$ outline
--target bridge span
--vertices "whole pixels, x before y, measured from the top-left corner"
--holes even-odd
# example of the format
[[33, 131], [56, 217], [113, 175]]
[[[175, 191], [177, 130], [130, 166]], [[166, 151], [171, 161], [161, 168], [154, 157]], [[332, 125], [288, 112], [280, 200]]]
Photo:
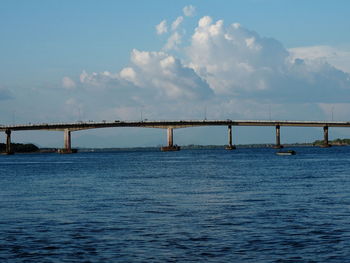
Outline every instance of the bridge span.
[[64, 131], [64, 148], [59, 151], [62, 153], [72, 153], [71, 142], [71, 132], [90, 129], [120, 127], [134, 127], [167, 129], [167, 135], [168, 142], [167, 146], [162, 148], [165, 150], [178, 150], [179, 148], [173, 144], [173, 129], [206, 126], [228, 126], [228, 144], [226, 148], [230, 150], [236, 148], [232, 142], [232, 126], [274, 126], [276, 130], [276, 141], [275, 148], [282, 148], [280, 140], [280, 130], [281, 126], [296, 127], [319, 127], [323, 128], [324, 136], [323, 142], [323, 147], [329, 147], [328, 134], [328, 127], [350, 127], [350, 122], [336, 121], [298, 121], [276, 120], [233, 120], [227, 119], [225, 120], [177, 120], [135, 121], [118, 121], [87, 122], [61, 123], [23, 124], [13, 125], [0, 125], [0, 132], [5, 132], [6, 136], [6, 153], [8, 154], [12, 153], [11, 144], [11, 133], [15, 131], [37, 130], [58, 131]]

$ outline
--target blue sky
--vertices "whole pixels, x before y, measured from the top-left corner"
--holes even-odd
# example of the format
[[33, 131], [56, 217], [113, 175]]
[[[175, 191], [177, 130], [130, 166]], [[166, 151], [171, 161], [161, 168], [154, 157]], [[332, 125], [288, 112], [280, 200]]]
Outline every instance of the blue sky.
[[[255, 119], [288, 119], [292, 120], [307, 119], [323, 120], [331, 118], [331, 111], [335, 120], [346, 120], [350, 109], [350, 34], [349, 1], [312, 0], [306, 1], [271, 0], [167, 1], [43, 1], [12, 1], [0, 0], [0, 107], [1, 113], [0, 124], [39, 122], [64, 122], [82, 120], [138, 119], [141, 111], [148, 119], [201, 119], [206, 108], [208, 118]], [[79, 146], [137, 146], [162, 144], [164, 140], [163, 131], [143, 130], [122, 130], [108, 129], [101, 131], [86, 131], [73, 134], [73, 141]], [[225, 130], [218, 128], [180, 131], [179, 143], [226, 143]], [[62, 145], [60, 133], [34, 133], [13, 135], [19, 141], [32, 141], [41, 145], [56, 146]], [[269, 129], [244, 129], [236, 132], [243, 134], [236, 139], [241, 143], [274, 141], [274, 136]], [[284, 140], [289, 141], [318, 139], [322, 132], [312, 129], [305, 129], [298, 133], [286, 131]], [[158, 35], [155, 27], [165, 20], [167, 32]], [[348, 137], [350, 133], [346, 130], [335, 130], [330, 136]], [[187, 16], [182, 9], [192, 5], [194, 12]], [[172, 23], [180, 17], [178, 27], [171, 29]], [[136, 141], [127, 137], [131, 133], [141, 139]]]

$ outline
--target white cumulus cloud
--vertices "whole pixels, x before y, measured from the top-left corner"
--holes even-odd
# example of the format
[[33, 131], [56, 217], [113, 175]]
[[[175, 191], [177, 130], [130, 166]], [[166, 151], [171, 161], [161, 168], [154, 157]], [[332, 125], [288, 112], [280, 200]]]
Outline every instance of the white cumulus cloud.
[[284, 48], [282, 44], [275, 39], [262, 37], [255, 32], [247, 29], [237, 23], [227, 26], [220, 20], [214, 22], [211, 17], [205, 16], [199, 20], [198, 25], [192, 37], [191, 45], [187, 48], [187, 52], [191, 66], [201, 78], [205, 79], [217, 95], [224, 95], [245, 98], [266, 99], [279, 99], [285, 101], [314, 101], [341, 100], [343, 95], [350, 92], [349, 75], [331, 65], [325, 61], [313, 60], [294, 59], [288, 50]]
[[168, 29], [167, 27], [167, 23], [166, 20], [161, 21], [157, 26], [156, 24], [156, 31], [158, 35], [160, 35], [166, 33], [167, 33]]
[[165, 50], [177, 49], [177, 46], [181, 44], [181, 39], [182, 39], [181, 35], [177, 32], [174, 32], [168, 39], [166, 45], [164, 47]]
[[195, 13], [195, 7], [191, 5], [187, 5], [189, 6], [185, 6], [183, 9], [183, 12], [185, 16], [193, 16]]
[[183, 18], [182, 16], [178, 16], [180, 17], [176, 17], [178, 18], [173, 22], [171, 27], [173, 31], [177, 30], [177, 29], [181, 24], [183, 22]]
[[[304, 112], [309, 111], [309, 117], [316, 118], [325, 112], [327, 105], [339, 104], [339, 111], [347, 109], [346, 102], [350, 95], [350, 81], [349, 74], [335, 67], [327, 61], [330, 55], [320, 60], [321, 54], [328, 53], [323, 51], [311, 56], [299, 49], [288, 50], [277, 40], [261, 36], [257, 33], [237, 23], [225, 25], [223, 20], [214, 21], [209, 15], [200, 18], [189, 39], [185, 39], [177, 30], [182, 21], [177, 19], [172, 25], [174, 29], [162, 51], [152, 51], [132, 50], [129, 65], [114, 73], [107, 71], [98, 73], [82, 71], [79, 84], [86, 88], [79, 98], [86, 103], [100, 105], [100, 114], [116, 114], [121, 117], [137, 117], [140, 107], [147, 107], [153, 118], [195, 118], [203, 115], [204, 104], [210, 110], [211, 116], [217, 118], [268, 118], [268, 105], [275, 110], [273, 116], [277, 118], [309, 118]], [[159, 32], [165, 32], [166, 24], [164, 19], [160, 28]], [[183, 47], [178, 47], [184, 43], [190, 43]]]
[[133, 67], [139, 82], [134, 82], [134, 84], [140, 86], [140, 88], [146, 88], [155, 90], [157, 95], [156, 96], [160, 98], [177, 99], [183, 98], [184, 99], [195, 99], [205, 97], [211, 93], [211, 91], [206, 82], [201, 79], [191, 68], [187, 67], [177, 58], [164, 52], [153, 52], [139, 51], [134, 49], [131, 55], [131, 61], [134, 63]]
[[[197, 99], [207, 97], [212, 92], [207, 83], [198, 76], [193, 69], [186, 66], [177, 58], [164, 52], [153, 52], [141, 51], [134, 49], [131, 54], [131, 59], [132, 65], [123, 69], [118, 73], [105, 72], [88, 74], [85, 70], [81, 75], [81, 82], [85, 84], [96, 86], [96, 85], [112, 87], [119, 89], [125, 88], [129, 91], [128, 96], [132, 94], [136, 96], [140, 92], [145, 92], [144, 97], [151, 96], [155, 98], [166, 100], [181, 99]], [[136, 93], [129, 93], [133, 90], [129, 87], [137, 87]]]
[[278, 41], [261, 37], [255, 33], [235, 24], [225, 27], [223, 20], [213, 21], [211, 17], [205, 16], [199, 20], [198, 25], [192, 37], [192, 42], [188, 49], [188, 54], [192, 66], [200, 76], [207, 80], [211, 87], [218, 94], [234, 94], [241, 90], [263, 90], [269, 87], [267, 80], [273, 75], [275, 71], [280, 71], [286, 66], [285, 61], [289, 54]]

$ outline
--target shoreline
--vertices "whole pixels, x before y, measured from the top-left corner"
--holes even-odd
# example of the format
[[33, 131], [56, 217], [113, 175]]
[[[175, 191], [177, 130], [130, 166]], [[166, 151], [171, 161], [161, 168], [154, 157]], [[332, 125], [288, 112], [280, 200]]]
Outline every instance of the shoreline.
[[[157, 150], [161, 151], [161, 146], [154, 146], [152, 147], [122, 147], [100, 148], [76, 148], [78, 152], [101, 152], [122, 151], [150, 151]], [[184, 146], [180, 146], [182, 151], [183, 150], [200, 150], [221, 149], [226, 149], [224, 148], [228, 145], [186, 145]], [[234, 146], [238, 149], [242, 149], [263, 148], [269, 148], [273, 149], [274, 144], [245, 144], [243, 145], [236, 145]], [[284, 148], [299, 147], [320, 147], [320, 145], [316, 145], [309, 143], [311, 144], [283, 144]], [[344, 145], [339, 145], [335, 144], [331, 146], [337, 147], [338, 146], [349, 146], [348, 144]]]
[[[93, 152], [101, 152], [124, 151], [152, 151], [157, 150], [161, 151], [161, 146], [152, 146], [148, 147], [121, 147], [99, 148], [91, 148], [85, 147], [79, 148], [73, 148], [78, 152], [82, 153]], [[190, 144], [190, 145], [181, 146], [181, 150], [199, 150], [220, 149], [225, 149], [226, 145], [194, 145]], [[43, 148], [38, 148], [38, 150], [34, 151], [25, 152], [15, 151], [16, 154], [36, 154], [55, 153], [59, 152], [60, 148], [52, 148], [47, 147]], [[264, 148], [273, 148], [274, 144], [268, 143], [264, 144], [243, 144], [235, 145], [236, 149], [241, 149]], [[284, 148], [299, 147], [322, 147], [322, 144], [308, 143], [292, 143], [290, 144], [283, 144]], [[334, 143], [330, 142], [330, 145], [334, 147], [342, 146], [349, 146], [350, 144]], [[7, 155], [3, 152], [0, 152], [1, 155]]]

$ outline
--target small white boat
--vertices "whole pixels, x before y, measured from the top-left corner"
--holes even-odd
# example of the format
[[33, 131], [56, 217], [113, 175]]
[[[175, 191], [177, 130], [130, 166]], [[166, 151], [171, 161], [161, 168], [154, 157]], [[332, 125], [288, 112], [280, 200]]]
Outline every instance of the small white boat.
[[286, 151], [280, 151], [276, 152], [277, 155], [286, 156], [290, 155], [294, 155], [297, 153], [293, 150], [288, 150]]

